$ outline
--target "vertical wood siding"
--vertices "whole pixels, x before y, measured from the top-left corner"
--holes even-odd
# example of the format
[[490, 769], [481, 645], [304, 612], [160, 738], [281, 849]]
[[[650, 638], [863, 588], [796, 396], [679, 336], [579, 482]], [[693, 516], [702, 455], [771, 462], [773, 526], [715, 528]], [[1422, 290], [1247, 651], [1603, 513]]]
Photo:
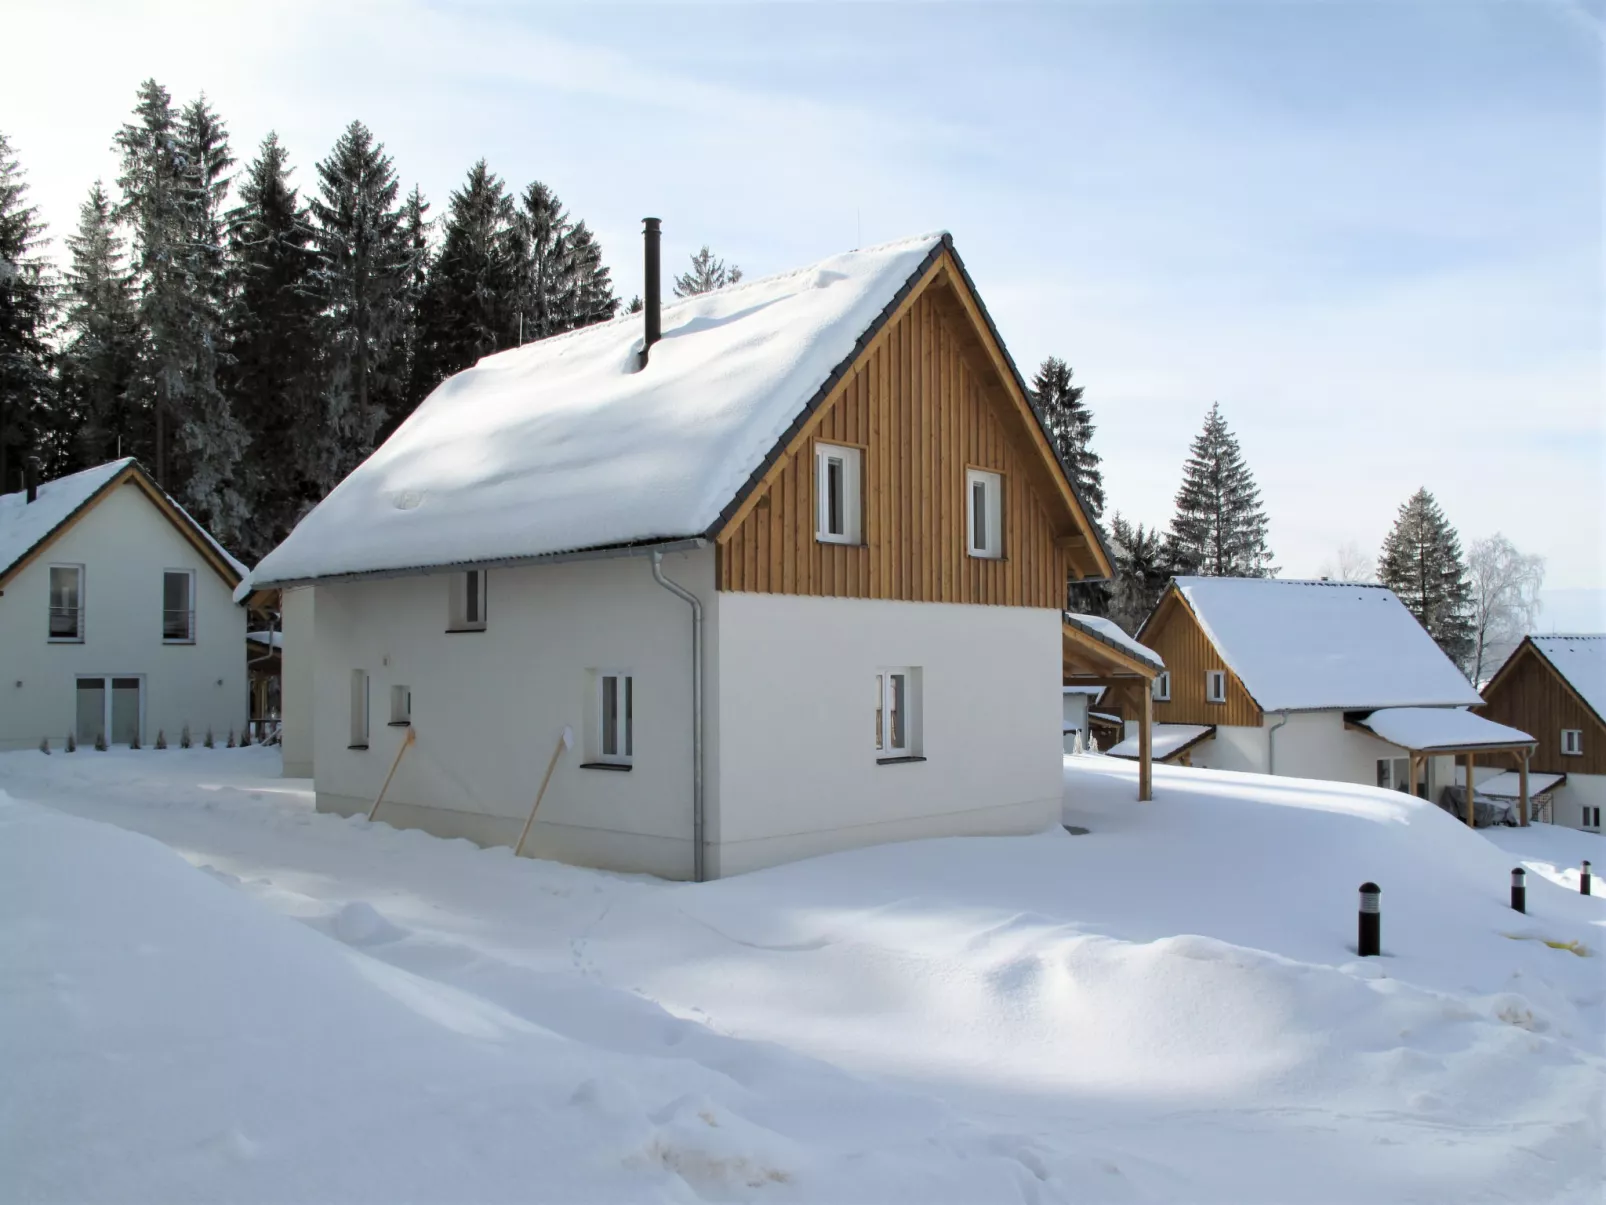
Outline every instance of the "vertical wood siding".
[[[782, 465], [743, 520], [719, 539], [718, 583], [721, 590], [863, 598], [1063, 608], [1068, 565], [1048, 512], [1030, 482], [1026, 457], [1037, 454], [1013, 442], [930, 290], [921, 295], [826, 401], [808, 438]], [[854, 546], [818, 542], [815, 537], [815, 446], [819, 441], [862, 448], [863, 544]], [[1004, 478], [1003, 559], [976, 559], [967, 553], [966, 468], [998, 471]]]
[[[1184, 601], [1172, 590], [1142, 636], [1142, 642], [1160, 654], [1170, 675], [1170, 702], [1155, 702], [1155, 723], [1210, 724], [1238, 726], [1258, 726], [1264, 721], [1262, 712], [1234, 673], [1228, 668]], [[1225, 670], [1228, 676], [1225, 703], [1206, 702], [1206, 673], [1210, 670]]]
[[[1532, 771], [1548, 773], [1606, 774], [1606, 728], [1571, 692], [1549, 662], [1531, 646], [1525, 646], [1515, 663], [1486, 692], [1487, 703], [1477, 711], [1489, 719], [1527, 732], [1540, 743], [1529, 764]], [[1564, 756], [1561, 752], [1561, 732], [1563, 728], [1582, 730], [1583, 750], [1582, 756]], [[1513, 764], [1508, 754], [1481, 756], [1481, 763], [1507, 767]]]

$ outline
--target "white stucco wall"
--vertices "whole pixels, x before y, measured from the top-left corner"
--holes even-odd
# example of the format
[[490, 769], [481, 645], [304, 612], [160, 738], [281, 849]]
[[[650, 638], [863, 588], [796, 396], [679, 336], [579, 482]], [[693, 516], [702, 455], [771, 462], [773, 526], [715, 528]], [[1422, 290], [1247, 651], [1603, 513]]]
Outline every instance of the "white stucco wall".
[[[182, 726], [188, 724], [198, 745], [208, 725], [222, 743], [229, 728], [242, 729], [248, 715], [244, 608], [233, 603], [229, 586], [133, 484], [117, 487], [16, 577], [0, 596], [0, 748], [31, 748], [47, 735], [58, 750], [76, 721], [76, 680], [79, 675], [138, 677], [144, 681], [143, 744], [153, 744], [160, 730], [176, 748]], [[52, 644], [48, 639], [49, 566], [64, 564], [84, 565], [84, 642]], [[163, 570], [188, 569], [195, 571], [196, 642], [169, 646], [162, 642]]]
[[[447, 633], [449, 573], [319, 586], [315, 594], [314, 772], [318, 808], [347, 813], [369, 809], [407, 729], [388, 726], [391, 687], [410, 686], [415, 746], [402, 758], [380, 818], [486, 844], [515, 843], [560, 732], [572, 725], [580, 745], [560, 758], [526, 851], [580, 863], [687, 878], [692, 870], [690, 607], [655, 583], [646, 557], [488, 571], [486, 631]], [[602, 667], [634, 674], [635, 760], [630, 772], [581, 769], [594, 735], [592, 673]], [[713, 594], [713, 555], [706, 551], [665, 556], [665, 573], [709, 602]], [[368, 750], [349, 750], [351, 670], [368, 671], [372, 717]]]
[[1576, 828], [1583, 828], [1582, 809], [1586, 806], [1602, 809], [1606, 813], [1606, 775], [1569, 774], [1565, 782], [1555, 793], [1553, 802], [1555, 823]]
[[315, 591], [312, 586], [283, 591], [281, 598], [281, 621], [283, 636], [281, 667], [281, 747], [284, 777], [310, 778], [314, 773], [314, 733], [313, 714], [314, 692]]
[[[1059, 819], [1063, 768], [1056, 723], [1061, 693], [1061, 619], [1053, 610], [725, 593], [718, 597], [718, 805], [711, 814], [710, 869], [730, 874], [824, 852], [882, 841], [941, 835], [1038, 831]], [[880, 765], [874, 749], [875, 673], [890, 667], [919, 667], [919, 750], [925, 762]]]

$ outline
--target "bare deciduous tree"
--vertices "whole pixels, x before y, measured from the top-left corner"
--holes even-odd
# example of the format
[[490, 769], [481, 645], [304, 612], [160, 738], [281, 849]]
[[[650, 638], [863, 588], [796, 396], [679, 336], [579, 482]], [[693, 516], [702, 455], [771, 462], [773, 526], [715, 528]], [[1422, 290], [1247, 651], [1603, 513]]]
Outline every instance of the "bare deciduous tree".
[[1349, 539], [1340, 546], [1333, 557], [1323, 563], [1320, 572], [1321, 577], [1329, 581], [1364, 583], [1376, 582], [1375, 562], [1371, 557], [1364, 553], [1357, 542]]
[[1540, 607], [1539, 594], [1543, 584], [1545, 565], [1543, 557], [1521, 553], [1507, 538], [1498, 533], [1472, 543], [1468, 560], [1474, 620], [1474, 643], [1470, 676], [1476, 685], [1493, 673], [1536, 622]]

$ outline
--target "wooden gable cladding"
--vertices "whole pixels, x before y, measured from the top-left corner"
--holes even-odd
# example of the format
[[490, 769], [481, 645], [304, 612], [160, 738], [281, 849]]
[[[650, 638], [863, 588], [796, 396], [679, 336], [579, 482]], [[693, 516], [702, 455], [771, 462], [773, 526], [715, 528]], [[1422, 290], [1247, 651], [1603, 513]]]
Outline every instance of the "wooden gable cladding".
[[[1155, 702], [1155, 721], [1160, 723], [1203, 724], [1258, 727], [1264, 722], [1262, 711], [1210, 641], [1189, 605], [1173, 586], [1139, 633], [1139, 641], [1160, 655], [1170, 676], [1170, 700]], [[1226, 701], [1221, 703], [1206, 702], [1206, 674], [1213, 669], [1226, 672]]]
[[[1606, 774], [1606, 726], [1581, 699], [1543, 654], [1526, 642], [1483, 691], [1487, 703], [1475, 710], [1486, 718], [1528, 732], [1538, 743], [1529, 765], [1535, 773]], [[1561, 746], [1562, 729], [1580, 729], [1584, 748], [1581, 755], [1562, 755]], [[1483, 764], [1508, 766], [1511, 757], [1503, 755], [1485, 755], [1477, 759]]]
[[[955, 291], [939, 274], [904, 304], [768, 472], [753, 496], [718, 538], [718, 586], [723, 590], [877, 599], [1063, 608], [1071, 558], [1089, 547], [1085, 537], [1062, 519], [1058, 528], [1042, 498], [1046, 476], [1039, 454], [1011, 429], [990, 366], [982, 361]], [[821, 443], [858, 447], [862, 457], [863, 542], [856, 546], [816, 540], [816, 446]], [[987, 559], [968, 555], [966, 469], [994, 470], [1003, 476], [1003, 558]]]

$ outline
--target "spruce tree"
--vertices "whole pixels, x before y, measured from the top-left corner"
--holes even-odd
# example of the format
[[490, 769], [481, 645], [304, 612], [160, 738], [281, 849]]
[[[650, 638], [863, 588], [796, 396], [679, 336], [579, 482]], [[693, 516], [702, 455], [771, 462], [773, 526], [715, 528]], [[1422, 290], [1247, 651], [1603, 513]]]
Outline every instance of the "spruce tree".
[[1168, 553], [1178, 573], [1211, 576], [1267, 577], [1276, 574], [1266, 536], [1268, 524], [1256, 485], [1235, 439], [1220, 412], [1219, 404], [1213, 404], [1201, 433], [1193, 441], [1168, 538]]
[[403, 236], [410, 253], [410, 268], [402, 299], [403, 311], [403, 379], [409, 383], [401, 414], [394, 415], [380, 434], [385, 439], [413, 410], [433, 386], [420, 390], [418, 372], [420, 325], [420, 307], [427, 284], [427, 273], [431, 260], [431, 233], [435, 223], [426, 216], [430, 207], [416, 184], [403, 203]]
[[254, 561], [283, 539], [307, 509], [321, 498], [314, 484], [320, 459], [319, 429], [322, 419], [319, 299], [316, 284], [317, 261], [307, 212], [290, 180], [289, 156], [271, 132], [241, 179], [238, 206], [228, 213], [230, 298], [224, 319], [229, 361], [225, 369], [225, 391], [245, 427], [250, 443], [248, 482], [253, 516], [238, 540], [242, 552]]
[[64, 281], [65, 320], [60, 382], [63, 409], [72, 416], [77, 428], [67, 471], [90, 467], [122, 454], [149, 461], [153, 450], [148, 410], [141, 409], [132, 391], [140, 350], [139, 332], [124, 242], [117, 230], [114, 206], [98, 180], [81, 206], [77, 233], [66, 239], [71, 262]]
[[567, 273], [569, 218], [556, 195], [540, 181], [533, 181], [522, 194], [515, 219], [516, 244], [518, 260], [517, 299], [517, 316], [521, 324], [522, 342], [528, 342], [570, 329], [563, 301]]
[[677, 297], [684, 297], [700, 294], [738, 283], [743, 278], [742, 270], [734, 264], [728, 265], [713, 254], [709, 246], [705, 244], [691, 256], [691, 267], [689, 271], [675, 277], [673, 288]]
[[1055, 452], [1091, 518], [1096, 521], [1102, 517], [1105, 502], [1100, 457], [1090, 449], [1094, 429], [1090, 411], [1083, 401], [1084, 387], [1072, 384], [1073, 371], [1065, 361], [1052, 356], [1044, 360], [1033, 381], [1029, 396]]
[[405, 403], [407, 343], [411, 318], [408, 303], [414, 263], [403, 207], [397, 203], [398, 183], [391, 159], [360, 120], [351, 122], [327, 157], [317, 165], [320, 192], [311, 201], [319, 263], [317, 278], [324, 321], [323, 345], [327, 356], [322, 454], [318, 478], [320, 495], [329, 491], [372, 450], [389, 416]]
[[571, 328], [578, 328], [611, 319], [617, 313], [619, 302], [613, 291], [610, 271], [602, 262], [601, 250], [583, 220], [572, 228], [569, 240], [570, 311], [569, 320]]
[[52, 411], [51, 328], [54, 312], [54, 284], [45, 261], [35, 253], [45, 231], [34, 206], [27, 204], [27, 187], [22, 169], [7, 137], [0, 133], [0, 494], [12, 490], [23, 475], [25, 457], [36, 456], [46, 472], [55, 470], [58, 428]]
[[1395, 524], [1384, 543], [1378, 566], [1379, 581], [1395, 593], [1451, 660], [1464, 668], [1474, 647], [1471, 590], [1458, 537], [1429, 491], [1422, 487], [1400, 507]]
[[1174, 572], [1166, 542], [1157, 528], [1146, 529], [1141, 523], [1134, 527], [1117, 512], [1113, 517], [1109, 542], [1116, 575], [1110, 584], [1108, 617], [1129, 634], [1135, 634], [1160, 599]]

